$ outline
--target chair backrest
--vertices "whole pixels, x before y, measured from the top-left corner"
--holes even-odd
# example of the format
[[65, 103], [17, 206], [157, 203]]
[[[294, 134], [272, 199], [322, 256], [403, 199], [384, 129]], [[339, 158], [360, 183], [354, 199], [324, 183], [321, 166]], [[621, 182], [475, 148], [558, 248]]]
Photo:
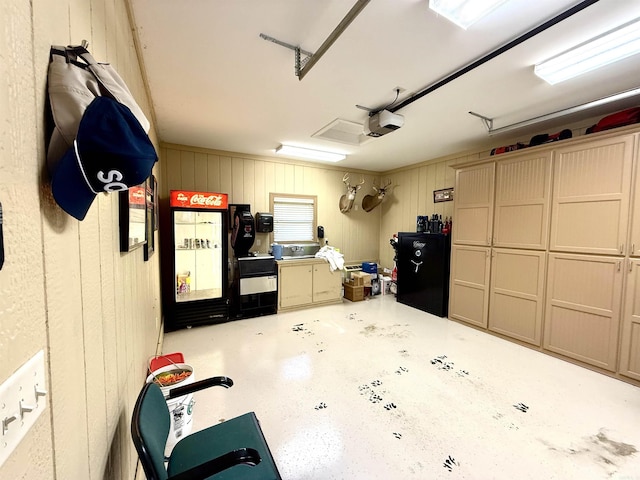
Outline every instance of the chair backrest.
[[164, 452], [170, 428], [171, 417], [163, 394], [158, 385], [153, 382], [144, 386], [138, 398], [133, 411], [131, 427], [132, 438], [146, 476], [148, 480], [166, 480], [168, 476], [164, 461]]

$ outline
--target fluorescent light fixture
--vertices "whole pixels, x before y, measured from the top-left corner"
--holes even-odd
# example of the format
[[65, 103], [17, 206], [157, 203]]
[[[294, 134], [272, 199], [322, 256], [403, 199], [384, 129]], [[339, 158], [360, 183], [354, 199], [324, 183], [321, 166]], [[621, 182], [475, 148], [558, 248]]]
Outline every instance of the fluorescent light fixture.
[[332, 162], [337, 162], [345, 159], [347, 155], [343, 154], [310, 149], [287, 145], [281, 145], [275, 149], [275, 153], [283, 155], [323, 161]]
[[636, 19], [594, 38], [539, 64], [535, 65], [534, 70], [535, 74], [550, 84], [553, 85], [633, 55], [640, 53], [640, 19]]
[[497, 8], [508, 0], [429, 0], [429, 7], [436, 12], [462, 28], [465, 29]]

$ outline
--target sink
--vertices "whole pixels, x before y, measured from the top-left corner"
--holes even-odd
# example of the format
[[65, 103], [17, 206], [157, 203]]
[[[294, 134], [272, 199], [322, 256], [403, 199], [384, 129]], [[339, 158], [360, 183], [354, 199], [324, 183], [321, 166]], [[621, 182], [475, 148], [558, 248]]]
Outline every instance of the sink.
[[294, 255], [292, 256], [284, 256], [283, 255], [282, 260], [287, 260], [306, 259], [311, 259], [316, 258], [315, 255]]

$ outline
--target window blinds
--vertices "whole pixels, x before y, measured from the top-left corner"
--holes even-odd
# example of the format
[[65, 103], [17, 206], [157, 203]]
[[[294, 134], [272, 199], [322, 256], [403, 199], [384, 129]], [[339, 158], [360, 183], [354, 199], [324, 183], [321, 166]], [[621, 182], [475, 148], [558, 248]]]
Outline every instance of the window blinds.
[[314, 201], [312, 198], [292, 197], [276, 197], [274, 199], [274, 242], [301, 242], [314, 240]]

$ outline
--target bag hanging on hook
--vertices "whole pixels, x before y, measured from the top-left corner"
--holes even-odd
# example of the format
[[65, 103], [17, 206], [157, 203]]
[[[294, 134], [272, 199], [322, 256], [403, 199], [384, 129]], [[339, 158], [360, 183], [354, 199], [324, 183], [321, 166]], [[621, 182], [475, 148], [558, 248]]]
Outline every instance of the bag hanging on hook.
[[96, 97], [107, 96], [128, 107], [140, 123], [146, 133], [150, 130], [150, 123], [136, 102], [124, 81], [110, 64], [97, 62], [86, 48], [87, 44], [84, 40], [82, 46], [52, 46], [50, 50], [50, 60], [48, 72], [48, 94], [54, 125], [48, 148], [47, 159], [49, 166], [56, 163], [68, 148], [72, 147], [77, 134], [79, 125], [86, 108]]
[[48, 72], [48, 98], [53, 125], [47, 149], [47, 161], [54, 199], [68, 213], [79, 220], [83, 220], [98, 192], [112, 192], [127, 189], [143, 182], [148, 178], [157, 159], [157, 155], [148, 135], [150, 125], [125, 83], [112, 66], [106, 63], [97, 63], [86, 48], [87, 42], [80, 46], [52, 46], [50, 50], [50, 60]]

